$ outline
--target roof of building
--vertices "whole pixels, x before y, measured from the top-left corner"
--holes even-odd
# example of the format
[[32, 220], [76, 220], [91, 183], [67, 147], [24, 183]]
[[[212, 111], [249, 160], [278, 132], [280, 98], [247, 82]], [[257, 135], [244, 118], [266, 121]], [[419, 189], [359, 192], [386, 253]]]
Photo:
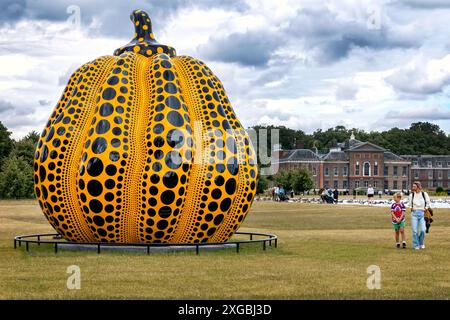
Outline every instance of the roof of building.
[[296, 149], [292, 150], [289, 150], [289, 152], [285, 157], [281, 158], [280, 157], [280, 162], [291, 161], [304, 161], [306, 160], [311, 161], [315, 161], [313, 160], [319, 161], [320, 159], [318, 155], [311, 150], [309, 149]]
[[330, 151], [329, 153], [324, 155], [322, 158], [322, 160], [329, 161], [347, 161], [348, 159], [348, 158], [347, 154], [343, 151]]
[[387, 161], [409, 161], [406, 159], [402, 158], [402, 157], [395, 154], [390, 151], [385, 151], [384, 154], [384, 160]]
[[[432, 161], [431, 162], [432, 167], [439, 167], [450, 168], [450, 155], [402, 155], [403, 158], [408, 160], [411, 161], [417, 161], [417, 165], [420, 167], [429, 167], [428, 165], [428, 161]], [[439, 166], [437, 162], [441, 162]]]

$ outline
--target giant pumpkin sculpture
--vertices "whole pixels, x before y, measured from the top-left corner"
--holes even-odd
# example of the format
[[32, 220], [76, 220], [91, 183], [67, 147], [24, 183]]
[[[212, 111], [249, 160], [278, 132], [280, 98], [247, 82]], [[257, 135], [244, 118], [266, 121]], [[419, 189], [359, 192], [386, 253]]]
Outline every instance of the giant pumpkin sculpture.
[[35, 155], [35, 191], [43, 212], [54, 229], [66, 239], [78, 242], [104, 241], [125, 243], [146, 242], [174, 242], [178, 243], [223, 242], [229, 239], [243, 221], [250, 208], [256, 189], [257, 170], [254, 152], [248, 136], [236, 117], [220, 81], [202, 61], [186, 56], [176, 56], [174, 48], [159, 44], [154, 40], [150, 19], [145, 12], [136, 9], [131, 16], [136, 32], [133, 40], [127, 45], [116, 50], [113, 56], [103, 56], [80, 67], [71, 77], [41, 136]]

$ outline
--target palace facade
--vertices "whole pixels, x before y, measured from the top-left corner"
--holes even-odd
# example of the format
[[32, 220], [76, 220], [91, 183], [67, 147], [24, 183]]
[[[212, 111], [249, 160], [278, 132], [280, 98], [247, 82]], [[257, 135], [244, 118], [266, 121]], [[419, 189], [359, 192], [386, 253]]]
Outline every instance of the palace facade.
[[273, 161], [273, 164], [278, 165], [280, 170], [291, 170], [302, 167], [309, 170], [313, 178], [316, 188], [328, 187], [342, 191], [365, 188], [370, 185], [377, 190], [388, 191], [405, 191], [411, 189], [411, 183], [416, 180], [421, 181], [423, 187], [432, 191], [438, 187], [450, 188], [450, 155], [445, 156], [423, 155], [397, 155], [388, 150], [374, 144], [357, 140], [353, 135], [343, 143], [339, 143], [326, 154], [321, 154], [314, 150], [307, 149], [279, 150], [274, 151], [278, 156], [278, 161]]

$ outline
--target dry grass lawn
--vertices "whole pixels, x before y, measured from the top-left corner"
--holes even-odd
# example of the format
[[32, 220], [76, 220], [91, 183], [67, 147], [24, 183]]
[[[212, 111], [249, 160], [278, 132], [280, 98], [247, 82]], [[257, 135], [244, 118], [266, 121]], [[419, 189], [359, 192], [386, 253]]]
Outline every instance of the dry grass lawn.
[[[23, 247], [13, 250], [13, 235], [44, 232], [53, 232], [34, 200], [18, 201], [0, 201], [0, 299], [241, 299], [448, 299], [450, 295], [450, 209], [437, 209], [435, 222], [426, 238], [427, 249], [418, 251], [394, 248], [393, 233], [386, 208], [354, 206], [342, 206], [284, 203], [256, 202], [240, 231], [264, 231], [277, 234], [279, 238], [279, 248], [268, 247], [266, 251], [262, 251], [261, 245], [244, 245], [238, 255], [233, 249], [203, 252], [198, 256], [191, 252], [141, 254], [131, 253], [103, 252], [99, 255], [94, 252], [74, 252], [61, 250], [55, 255], [51, 247], [31, 245], [30, 252], [26, 252]], [[81, 269], [81, 290], [67, 290], [66, 283], [68, 275], [65, 271], [69, 265], [78, 265]], [[369, 290], [366, 285], [367, 269], [372, 264], [381, 268], [381, 290]], [[411, 242], [411, 232], [408, 219], [407, 230], [408, 246]]]

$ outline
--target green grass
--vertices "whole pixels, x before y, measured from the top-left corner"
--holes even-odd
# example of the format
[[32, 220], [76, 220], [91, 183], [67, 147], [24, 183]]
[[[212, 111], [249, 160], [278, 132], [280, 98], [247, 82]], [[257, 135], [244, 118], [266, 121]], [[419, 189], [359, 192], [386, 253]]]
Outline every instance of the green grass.
[[[339, 206], [287, 203], [256, 202], [240, 231], [260, 231], [274, 233], [279, 236], [278, 249], [268, 246], [266, 251], [262, 251], [262, 245], [242, 245], [239, 255], [232, 249], [216, 251], [202, 251], [198, 257], [193, 252], [153, 253], [149, 256], [139, 253], [102, 252], [99, 256], [96, 252], [76, 252], [60, 250], [56, 256], [51, 247], [32, 245], [28, 254], [23, 248], [13, 249], [13, 236], [19, 234], [49, 232], [54, 231], [47, 222], [35, 201], [0, 201], [0, 299], [7, 299], [189, 299], [448, 299], [450, 295], [450, 209], [437, 209], [435, 222], [426, 238], [427, 249], [419, 251], [394, 249], [393, 233], [386, 207]], [[68, 290], [66, 286], [68, 266], [73, 264], [81, 267], [81, 290]], [[368, 265], [378, 265], [381, 269], [381, 290], [369, 290], [366, 286]], [[407, 223], [407, 241], [411, 244], [411, 230]]]

